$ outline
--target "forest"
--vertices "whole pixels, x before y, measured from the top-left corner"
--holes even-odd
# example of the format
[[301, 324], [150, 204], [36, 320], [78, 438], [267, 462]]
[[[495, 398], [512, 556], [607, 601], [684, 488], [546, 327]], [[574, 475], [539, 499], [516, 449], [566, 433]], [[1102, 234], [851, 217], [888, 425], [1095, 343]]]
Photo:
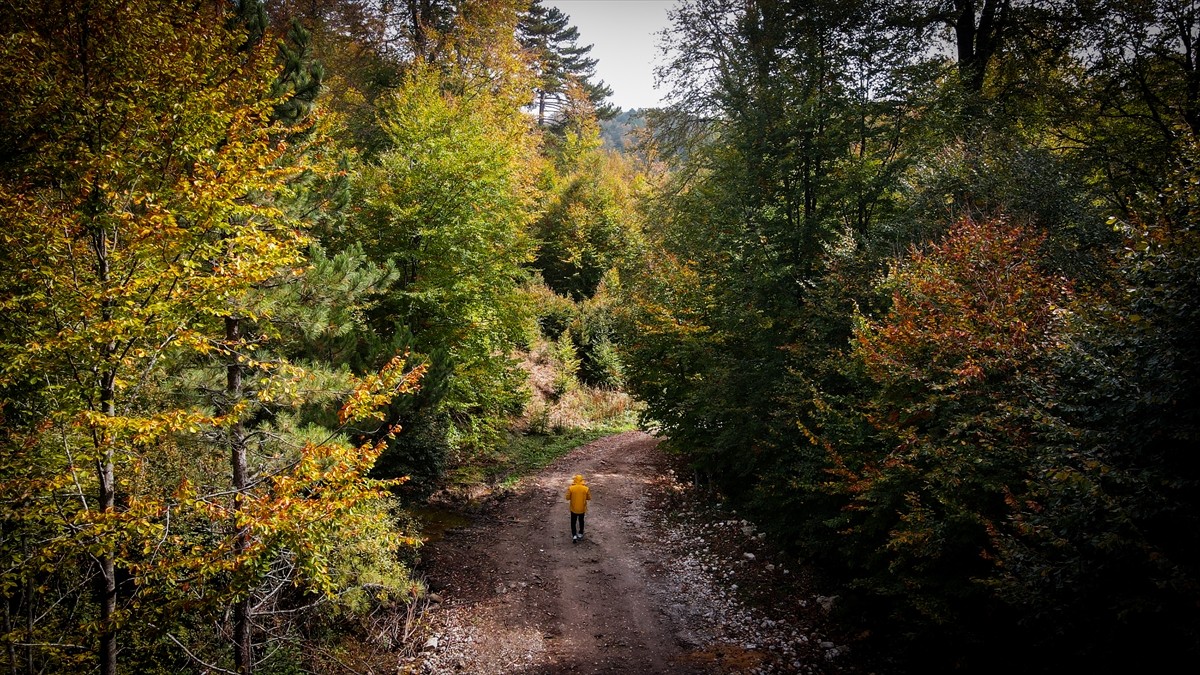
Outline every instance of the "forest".
[[421, 598], [419, 508], [433, 494], [506, 476], [532, 444], [639, 424], [691, 467], [693, 481], [735, 505], [841, 600], [838, 616], [915, 673], [1149, 669], [1200, 657], [1200, 79], [1200, 4], [1192, 0], [677, 0], [656, 75], [668, 103], [634, 113], [617, 109], [570, 17], [543, 0], [51, 0], [10, 0], [0, 35], [0, 537], [1, 663], [13, 673], [343, 673], [347, 640], [402, 642]]

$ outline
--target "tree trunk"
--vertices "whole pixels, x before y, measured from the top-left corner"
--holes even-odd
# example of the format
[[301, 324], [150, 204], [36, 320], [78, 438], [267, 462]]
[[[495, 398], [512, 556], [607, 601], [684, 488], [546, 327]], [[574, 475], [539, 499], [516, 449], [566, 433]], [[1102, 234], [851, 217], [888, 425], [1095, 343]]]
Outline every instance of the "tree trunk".
[[1007, 26], [1010, 0], [985, 0], [977, 20], [976, 11], [978, 0], [956, 0], [955, 7], [957, 14], [953, 26], [957, 51], [957, 59], [960, 78], [971, 100], [967, 105], [973, 105], [982, 94], [987, 69], [989, 64], [999, 49]]
[[[115, 564], [111, 554], [103, 551], [95, 559], [98, 576], [96, 582], [96, 594], [100, 612], [100, 628], [99, 661], [101, 675], [117, 675], [117, 635], [113, 622], [116, 611], [116, 593]], [[93, 442], [99, 453], [96, 462], [98, 485], [98, 509], [104, 513], [113, 513], [116, 505], [114, 459], [112, 440], [107, 437], [107, 430], [94, 431]], [[117, 356], [118, 346], [114, 341], [104, 346], [104, 354], [108, 369], [99, 374], [99, 410], [107, 417], [115, 417], [115, 397], [116, 367], [112, 362]], [[102, 227], [94, 227], [92, 234], [92, 245], [96, 260], [97, 277], [101, 287], [107, 286], [111, 276], [109, 256], [110, 244], [107, 231]], [[101, 316], [106, 322], [112, 318], [111, 302], [102, 303]], [[92, 196], [93, 202], [98, 201], [99, 189], [93, 187]], [[99, 211], [99, 206], [94, 202], [92, 209]]]
[[112, 624], [116, 608], [116, 598], [115, 567], [111, 556], [103, 555], [97, 559], [97, 565], [100, 576], [97, 582], [97, 592], [100, 605], [102, 631], [100, 637], [100, 669], [101, 675], [117, 675], [117, 647], [116, 632]]
[[[96, 594], [100, 610], [100, 675], [117, 675], [117, 649], [116, 630], [112, 623], [116, 612], [116, 590], [115, 567], [111, 554], [101, 552], [95, 560], [98, 573]], [[106, 438], [98, 437], [101, 453], [97, 460], [97, 474], [99, 485], [99, 500], [98, 507], [102, 512], [111, 513], [115, 508], [115, 478], [112, 445]], [[102, 412], [109, 417], [115, 415], [114, 397], [115, 393], [115, 372], [110, 371], [103, 376], [100, 399]]]
[[412, 32], [414, 54], [417, 60], [431, 61], [433, 56], [429, 53], [428, 40], [428, 25], [431, 8], [428, 0], [408, 0], [409, 19]]
[[[239, 420], [229, 427], [229, 441], [232, 481], [234, 489], [234, 521], [235, 535], [234, 552], [235, 558], [241, 558], [248, 548], [248, 537], [245, 531], [237, 522], [244, 507], [244, 494], [248, 485], [247, 470], [246, 437], [244, 424]], [[246, 589], [248, 594], [234, 605], [234, 631], [235, 663], [237, 672], [246, 675], [253, 673], [252, 626], [250, 589]], [[227, 352], [226, 373], [227, 377], [226, 396], [228, 409], [233, 409], [243, 396], [242, 370], [237, 358], [240, 339], [240, 318], [228, 316], [225, 320]]]
[[1183, 47], [1182, 62], [1185, 78], [1185, 99], [1183, 116], [1189, 128], [1193, 134], [1200, 132], [1200, 46], [1195, 43], [1193, 36], [1193, 32], [1196, 27], [1197, 19], [1195, 13], [1190, 12], [1176, 19], [1178, 36]]
[[[114, 560], [111, 554], [102, 552], [94, 558], [98, 574], [95, 593], [100, 612], [99, 666], [101, 675], [117, 675], [117, 637], [113, 621], [116, 611], [116, 585]], [[94, 431], [93, 442], [99, 454], [96, 459], [99, 499], [97, 506], [102, 512], [111, 513], [115, 508], [115, 477], [112, 445], [105, 432]], [[115, 397], [116, 367], [113, 363], [118, 346], [112, 341], [103, 348], [108, 370], [97, 374], [99, 378], [99, 409], [106, 416], [115, 417]], [[84, 4], [80, 19], [80, 36], [77, 55], [80, 63], [83, 92], [86, 97], [92, 94], [91, 67], [91, 9], [90, 4]], [[97, 280], [102, 288], [110, 282], [110, 243], [107, 230], [93, 219], [91, 234], [92, 252], [95, 256]], [[103, 210], [100, 186], [92, 185], [89, 201], [90, 215], [94, 217]], [[102, 145], [98, 126], [93, 128], [87, 145], [94, 152], [99, 152]], [[102, 320], [112, 320], [111, 300], [102, 304]]]
[[[20, 608], [19, 600], [21, 596], [21, 592], [13, 592], [4, 602], [5, 612], [4, 631], [10, 636], [15, 634], [15, 629], [14, 615], [19, 614]], [[20, 662], [15, 641], [9, 639], [6, 645], [6, 651], [11, 672], [16, 675], [20, 672]], [[33, 586], [31, 575], [26, 583], [25, 593], [30, 604], [34, 595], [30, 592]], [[3, 531], [6, 541], [10, 541], [13, 537], [10, 537], [6, 527], [0, 526], [0, 531]], [[31, 643], [32, 631], [29, 631], [26, 641]], [[27, 653], [31, 648], [25, 647]]]

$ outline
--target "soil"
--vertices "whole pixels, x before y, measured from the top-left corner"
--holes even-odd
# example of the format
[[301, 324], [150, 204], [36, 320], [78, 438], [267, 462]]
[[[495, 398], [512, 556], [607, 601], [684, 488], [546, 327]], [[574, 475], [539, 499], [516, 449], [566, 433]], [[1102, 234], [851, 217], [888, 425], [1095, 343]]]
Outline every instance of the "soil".
[[[788, 569], [782, 558], [770, 550], [750, 523], [694, 497], [692, 487], [677, 480], [669, 458], [657, 449], [658, 439], [639, 431], [610, 436], [577, 448], [455, 528], [447, 529], [423, 548], [421, 569], [436, 602], [424, 615], [423, 651], [400, 668], [413, 673], [786, 673], [855, 673], [868, 671], [849, 657], [851, 640], [826, 629], [828, 611], [837, 598], [814, 595], [802, 574]], [[592, 488], [584, 540], [573, 544], [564, 489], [579, 472]]]

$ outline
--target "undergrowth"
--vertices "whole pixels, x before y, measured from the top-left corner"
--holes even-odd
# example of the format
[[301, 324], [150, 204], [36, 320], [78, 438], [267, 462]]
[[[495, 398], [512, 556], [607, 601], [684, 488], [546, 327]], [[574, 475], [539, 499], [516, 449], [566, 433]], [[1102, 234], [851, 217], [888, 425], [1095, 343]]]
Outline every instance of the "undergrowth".
[[640, 405], [619, 388], [583, 385], [578, 376], [579, 361], [572, 357], [574, 347], [566, 340], [552, 341], [543, 337], [531, 341], [531, 347], [519, 356], [522, 369], [527, 372], [528, 401], [521, 415], [514, 419], [504, 443], [486, 452], [482, 452], [450, 470], [441, 497], [453, 496], [473, 502], [483, 499], [497, 491], [509, 491], [521, 478], [535, 473], [574, 449], [608, 435], [637, 429]]

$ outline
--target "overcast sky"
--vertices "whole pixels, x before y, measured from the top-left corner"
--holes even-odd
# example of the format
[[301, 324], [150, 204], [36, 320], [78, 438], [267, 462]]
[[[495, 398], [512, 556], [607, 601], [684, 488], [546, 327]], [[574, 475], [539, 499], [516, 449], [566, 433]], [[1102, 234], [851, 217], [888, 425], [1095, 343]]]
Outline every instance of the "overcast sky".
[[661, 61], [656, 33], [667, 26], [667, 10], [674, 4], [673, 0], [543, 0], [543, 4], [557, 7], [570, 17], [570, 23], [579, 28], [579, 45], [593, 44], [591, 55], [599, 61], [596, 68], [597, 78], [606, 82], [614, 91], [610, 101], [623, 109], [659, 106], [664, 91], [653, 89], [653, 67]]

